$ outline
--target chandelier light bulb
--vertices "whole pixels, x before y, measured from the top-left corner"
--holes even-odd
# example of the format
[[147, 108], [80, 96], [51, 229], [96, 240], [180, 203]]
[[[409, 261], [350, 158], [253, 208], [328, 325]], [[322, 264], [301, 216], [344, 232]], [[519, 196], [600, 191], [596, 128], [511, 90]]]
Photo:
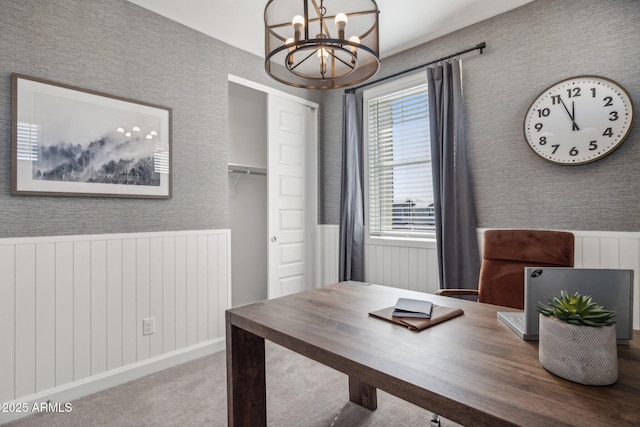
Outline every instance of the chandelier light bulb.
[[[351, 52], [354, 56], [351, 60], [351, 62], [354, 66], [355, 65], [357, 54], [357, 47], [353, 46], [348, 47], [350, 48]], [[351, 36], [349, 39], [349, 41], [353, 43], [360, 44], [360, 38], [357, 36]]]
[[[294, 42], [295, 44], [295, 42], [294, 38], [288, 38], [285, 43], [286, 47], [287, 45], [288, 52], [292, 52], [295, 48]], [[292, 66], [294, 62], [294, 54], [289, 54], [287, 62], [288, 66]]]
[[295, 39], [293, 38], [289, 38], [285, 41], [285, 45], [286, 45], [289, 52], [293, 51], [295, 48]]
[[318, 59], [319, 57], [321, 61], [325, 61], [329, 54], [326, 48], [320, 48], [317, 53]]
[[338, 38], [341, 39], [345, 39], [344, 34], [346, 26], [348, 22], [348, 18], [346, 14], [342, 13], [338, 13], [335, 17], [335, 24], [338, 30]]
[[[353, 43], [360, 44], [360, 38], [357, 36], [351, 36], [349, 39], [349, 41]], [[354, 54], [356, 50], [357, 52], [357, 47], [351, 46], [350, 47], [351, 50]]]
[[323, 48], [319, 48], [317, 54], [317, 55], [320, 60], [320, 69], [323, 77], [326, 73], [326, 62], [329, 55], [327, 49]]
[[294, 39], [296, 42], [300, 40], [301, 33], [303, 28], [305, 24], [304, 18], [300, 15], [295, 15], [292, 20], [292, 24], [294, 28], [294, 35], [295, 33]]
[[292, 20], [292, 23], [295, 27], [297, 25], [304, 26], [304, 17], [303, 17], [300, 15], [295, 15]]
[[124, 128], [120, 127], [118, 129], [117, 127], [117, 132], [120, 133], [124, 133]]

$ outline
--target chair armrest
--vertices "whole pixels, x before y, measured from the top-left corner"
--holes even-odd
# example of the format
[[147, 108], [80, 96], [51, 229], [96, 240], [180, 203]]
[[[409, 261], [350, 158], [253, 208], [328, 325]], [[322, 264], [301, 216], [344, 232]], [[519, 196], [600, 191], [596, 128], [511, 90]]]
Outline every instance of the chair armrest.
[[469, 295], [478, 296], [478, 290], [470, 289], [441, 289], [436, 292], [436, 295], [449, 296], [456, 296]]

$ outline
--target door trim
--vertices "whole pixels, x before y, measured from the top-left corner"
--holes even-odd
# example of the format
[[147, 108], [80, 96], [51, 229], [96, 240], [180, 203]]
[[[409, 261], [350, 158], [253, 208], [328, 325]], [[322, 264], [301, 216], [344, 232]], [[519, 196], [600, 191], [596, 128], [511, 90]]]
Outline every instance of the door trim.
[[230, 74], [228, 74], [228, 81], [260, 91], [268, 94], [272, 94], [288, 100], [296, 102], [307, 106], [313, 109], [317, 110], [320, 106], [316, 103], [308, 100], [279, 90], [265, 85], [248, 80], [247, 79]]

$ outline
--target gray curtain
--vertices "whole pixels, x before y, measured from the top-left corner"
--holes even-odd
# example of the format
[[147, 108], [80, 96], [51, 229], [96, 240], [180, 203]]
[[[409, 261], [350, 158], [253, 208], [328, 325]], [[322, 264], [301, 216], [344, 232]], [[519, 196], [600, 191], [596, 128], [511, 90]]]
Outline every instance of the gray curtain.
[[343, 99], [344, 106], [343, 111], [343, 139], [341, 187], [339, 261], [339, 281], [353, 280], [364, 281], [364, 209], [362, 171], [362, 118], [361, 95], [358, 100], [354, 93], [345, 93]]
[[457, 59], [439, 66], [427, 69], [433, 178], [435, 215], [440, 284], [441, 288], [462, 288], [477, 289], [480, 265], [475, 214], [467, 154], [467, 149], [461, 81], [460, 65]]

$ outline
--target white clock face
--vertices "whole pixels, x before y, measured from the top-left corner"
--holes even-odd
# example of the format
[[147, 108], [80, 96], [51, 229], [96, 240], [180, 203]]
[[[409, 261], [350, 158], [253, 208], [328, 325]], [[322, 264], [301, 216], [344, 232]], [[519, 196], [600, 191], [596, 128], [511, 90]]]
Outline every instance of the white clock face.
[[628, 93], [616, 83], [606, 78], [594, 76], [579, 76], [562, 81], [545, 90], [533, 103], [525, 116], [524, 131], [527, 142], [536, 153], [553, 163], [575, 165], [589, 163], [609, 154], [621, 144], [630, 132], [633, 119], [633, 105]]

